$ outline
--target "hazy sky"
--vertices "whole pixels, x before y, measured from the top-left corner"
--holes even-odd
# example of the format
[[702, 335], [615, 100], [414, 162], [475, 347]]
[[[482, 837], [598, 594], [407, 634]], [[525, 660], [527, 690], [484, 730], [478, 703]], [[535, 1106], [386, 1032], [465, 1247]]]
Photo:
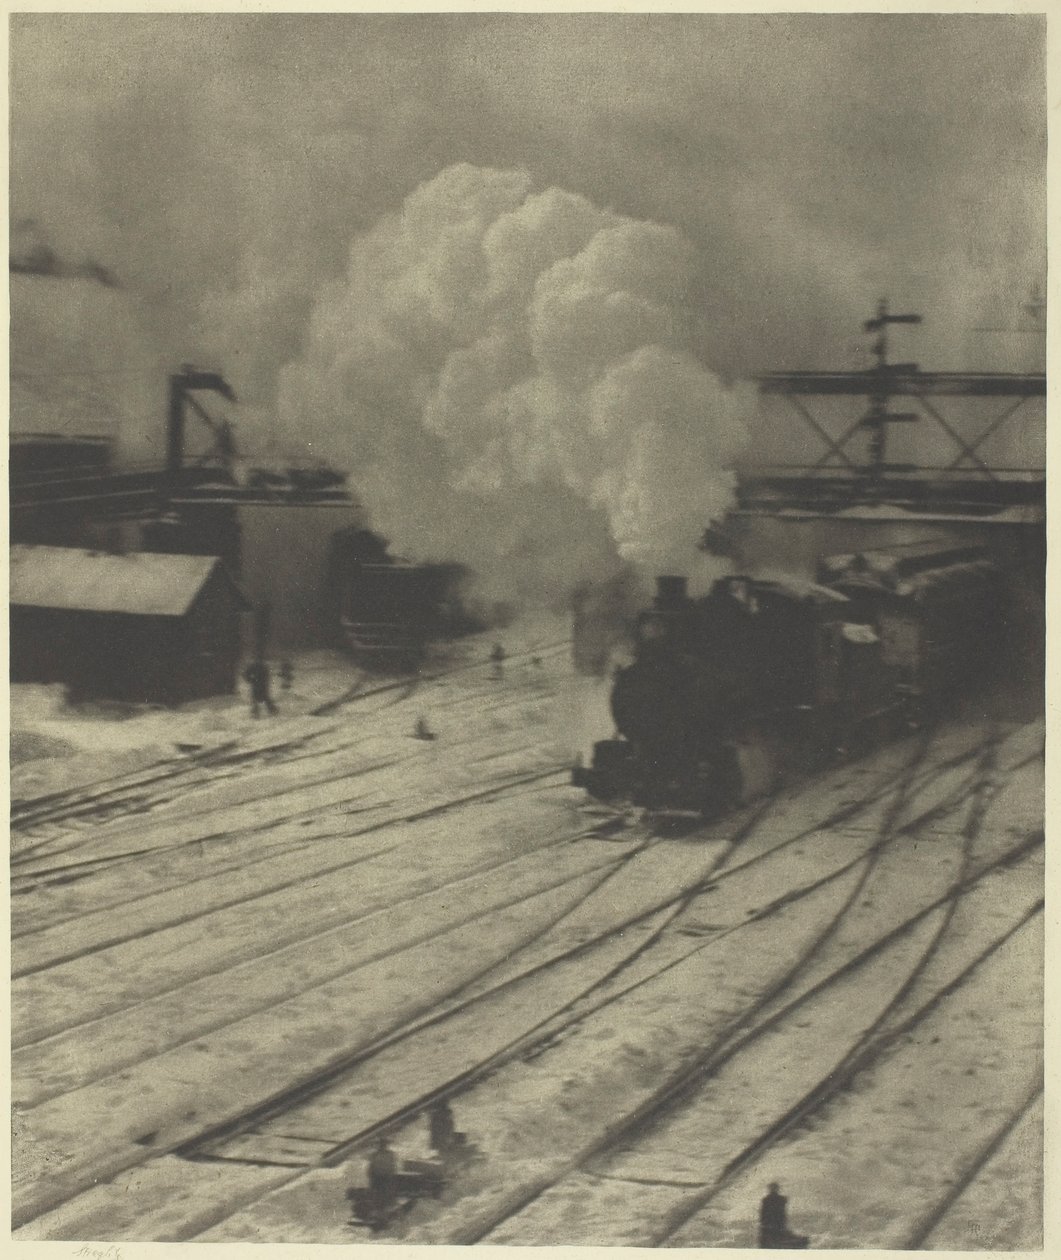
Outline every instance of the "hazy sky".
[[[15, 218], [36, 218], [63, 251], [94, 254], [152, 300], [167, 337], [187, 350], [239, 351], [262, 383], [298, 348], [317, 281], [341, 271], [352, 236], [398, 205], [417, 184], [457, 161], [526, 171], [537, 189], [557, 185], [623, 214], [676, 226], [700, 251], [698, 282], [708, 363], [726, 372], [815, 363], [841, 347], [880, 293], [924, 309], [943, 340], [942, 327], [1015, 316], [1016, 303], [1045, 269], [1044, 21], [1036, 16], [784, 15], [500, 15], [437, 16], [17, 15], [12, 19], [12, 202]], [[244, 336], [224, 324], [230, 312], [244, 321]]]
[[[348, 468], [376, 523], [408, 554], [454, 556], [527, 591], [610, 571], [620, 559], [670, 567], [731, 501], [733, 460], [771, 455], [801, 429], [763, 419], [743, 378], [770, 368], [855, 367], [865, 360], [858, 330], [880, 296], [925, 315], [913, 351], [926, 368], [1027, 368], [1028, 341], [972, 330], [1018, 323], [1020, 303], [1045, 275], [1045, 24], [1039, 16], [239, 16], [17, 15], [12, 24], [11, 151], [15, 246], [44, 238], [68, 263], [101, 262], [123, 282], [124, 315], [101, 316], [77, 344], [86, 369], [108, 356], [109, 329], [121, 326], [121, 359], [160, 384], [166, 366], [189, 360], [223, 369], [241, 398], [239, 440], [246, 451], [278, 432], [289, 446]], [[49, 373], [47, 288], [24, 279], [12, 320], [21, 360]], [[160, 432], [157, 407], [138, 399], [120, 404], [151, 444]], [[65, 307], [55, 338], [72, 341]]]

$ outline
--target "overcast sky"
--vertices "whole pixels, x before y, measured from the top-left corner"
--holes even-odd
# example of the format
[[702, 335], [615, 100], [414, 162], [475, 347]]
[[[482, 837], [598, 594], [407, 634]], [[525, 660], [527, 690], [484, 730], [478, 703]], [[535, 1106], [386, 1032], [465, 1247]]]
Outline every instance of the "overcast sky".
[[[44, 240], [68, 263], [100, 262], [122, 281], [121, 310], [78, 306], [92, 329], [73, 329], [70, 303], [47, 304], [60, 287], [21, 280], [12, 314], [18, 358], [46, 378], [59, 351], [42, 350], [54, 322], [67, 381], [117, 357], [160, 388], [166, 367], [188, 360], [221, 368], [238, 391], [240, 448], [256, 450], [267, 436], [349, 470], [376, 523], [407, 554], [463, 558], [507, 590], [516, 574], [525, 592], [608, 572], [622, 559], [651, 569], [681, 563], [705, 524], [731, 503], [733, 461], [794, 455], [778, 444], [807, 438], [799, 425], [764, 418], [744, 380], [768, 368], [855, 367], [866, 361], [861, 326], [881, 295], [926, 317], [910, 350], [926, 368], [1026, 369], [1028, 340], [974, 329], [1017, 326], [1021, 303], [1045, 274], [1044, 22], [1038, 17], [976, 16], [107, 16], [15, 15], [12, 30], [12, 203], [16, 244]], [[159, 436], [158, 406], [130, 397], [118, 405], [151, 445]]]
[[557, 185], [624, 214], [676, 226], [697, 246], [706, 357], [724, 373], [816, 363], [840, 348], [879, 293], [924, 309], [938, 324], [1016, 318], [1015, 304], [1044, 270], [1044, 23], [1036, 16], [529, 16], [503, 15], [430, 17], [17, 15], [12, 19], [12, 202], [15, 218], [38, 219], [63, 251], [96, 256], [151, 298], [169, 337], [187, 347], [218, 330], [202, 312], [222, 293], [255, 283], [264, 306], [281, 298], [284, 309], [255, 316], [256, 349], [242, 347], [264, 379], [297, 347], [318, 280], [341, 270], [352, 236], [398, 205], [417, 184], [457, 161], [526, 171], [537, 189]]

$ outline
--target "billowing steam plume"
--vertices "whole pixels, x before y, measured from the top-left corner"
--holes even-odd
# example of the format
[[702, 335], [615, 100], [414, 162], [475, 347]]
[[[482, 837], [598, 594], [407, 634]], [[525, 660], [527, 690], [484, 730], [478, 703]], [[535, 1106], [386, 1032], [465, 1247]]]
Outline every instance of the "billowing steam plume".
[[626, 561], [650, 570], [694, 567], [697, 538], [731, 503], [732, 477], [726, 470], [744, 441], [749, 395], [722, 384], [695, 356], [697, 329], [689, 289], [695, 261], [692, 246], [673, 228], [624, 217], [557, 188], [535, 193], [526, 173], [458, 164], [415, 189], [400, 209], [354, 240], [345, 277], [325, 290], [313, 312], [303, 355], [280, 373], [278, 408], [282, 424], [304, 434], [314, 451], [348, 467], [375, 523], [398, 550], [420, 558], [457, 558], [473, 566], [496, 596], [530, 598], [560, 594], [582, 580], [610, 576]]

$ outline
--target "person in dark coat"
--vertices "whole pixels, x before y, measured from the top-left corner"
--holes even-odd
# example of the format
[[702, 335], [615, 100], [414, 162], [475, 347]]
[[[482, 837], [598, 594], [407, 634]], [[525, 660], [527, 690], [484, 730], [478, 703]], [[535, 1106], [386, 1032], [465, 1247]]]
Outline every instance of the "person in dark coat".
[[389, 1144], [385, 1135], [379, 1135], [376, 1147], [368, 1161], [368, 1174], [369, 1188], [379, 1205], [385, 1203], [393, 1197], [398, 1167], [397, 1157]]
[[294, 676], [294, 668], [291, 660], [285, 659], [281, 664], [279, 672], [281, 681], [281, 686], [283, 690], [289, 690], [293, 684]]
[[260, 715], [260, 707], [264, 704], [269, 714], [274, 715], [279, 711], [271, 696], [270, 685], [270, 673], [268, 665], [262, 660], [256, 658], [246, 669], [243, 676], [245, 681], [249, 684], [251, 691], [251, 706], [252, 716], [257, 719]]
[[432, 1149], [441, 1154], [445, 1154], [451, 1150], [454, 1145], [455, 1135], [455, 1124], [452, 1111], [447, 1101], [439, 1100], [431, 1108], [429, 1115], [430, 1142]]
[[768, 1192], [761, 1201], [759, 1223], [759, 1247], [767, 1249], [792, 1249], [807, 1248], [808, 1238], [789, 1232], [787, 1222], [787, 1197], [780, 1193], [779, 1183], [770, 1183]]
[[492, 664], [492, 678], [499, 680], [503, 677], [503, 670], [506, 653], [501, 643], [496, 643], [493, 648], [490, 655], [490, 660]]

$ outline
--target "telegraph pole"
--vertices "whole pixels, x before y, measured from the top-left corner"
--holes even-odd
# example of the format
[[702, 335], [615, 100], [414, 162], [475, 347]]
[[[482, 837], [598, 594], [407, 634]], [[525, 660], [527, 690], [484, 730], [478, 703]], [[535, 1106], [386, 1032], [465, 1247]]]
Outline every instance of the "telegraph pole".
[[887, 471], [909, 471], [908, 466], [892, 465], [886, 462], [887, 425], [894, 423], [916, 422], [920, 416], [914, 412], [889, 412], [888, 405], [895, 392], [896, 376], [916, 374], [919, 370], [916, 364], [891, 364], [888, 360], [888, 327], [893, 324], [921, 324], [922, 316], [915, 314], [893, 314], [888, 311], [887, 299], [882, 298], [879, 303], [876, 316], [864, 322], [864, 331], [878, 333], [873, 346], [875, 363], [870, 372], [869, 409], [861, 422], [861, 427], [869, 431], [869, 461], [863, 472], [871, 481], [879, 483]]

